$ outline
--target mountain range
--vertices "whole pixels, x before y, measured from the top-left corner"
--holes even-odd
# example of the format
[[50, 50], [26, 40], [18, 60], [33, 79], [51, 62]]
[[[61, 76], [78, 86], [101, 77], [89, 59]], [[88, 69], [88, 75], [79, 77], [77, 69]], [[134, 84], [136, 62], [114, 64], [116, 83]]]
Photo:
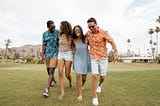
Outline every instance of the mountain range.
[[[12, 52], [15, 52], [19, 54], [19, 55], [23, 57], [24, 56], [33, 56], [33, 54], [36, 58], [37, 57], [37, 53], [40, 53], [42, 48], [42, 45], [40, 44], [36, 45], [26, 44], [28, 45], [24, 45], [20, 47], [12, 47], [10, 48], [9, 46], [9, 52], [7, 53], [12, 54], [14, 53]], [[5, 53], [5, 49], [0, 48], [0, 54], [3, 55]]]

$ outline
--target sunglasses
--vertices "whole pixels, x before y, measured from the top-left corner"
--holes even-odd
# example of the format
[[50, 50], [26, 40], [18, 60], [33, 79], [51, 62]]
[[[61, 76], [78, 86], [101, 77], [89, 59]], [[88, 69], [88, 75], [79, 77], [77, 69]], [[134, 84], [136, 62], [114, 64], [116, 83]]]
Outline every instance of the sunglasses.
[[75, 32], [81, 32], [81, 30], [75, 30]]

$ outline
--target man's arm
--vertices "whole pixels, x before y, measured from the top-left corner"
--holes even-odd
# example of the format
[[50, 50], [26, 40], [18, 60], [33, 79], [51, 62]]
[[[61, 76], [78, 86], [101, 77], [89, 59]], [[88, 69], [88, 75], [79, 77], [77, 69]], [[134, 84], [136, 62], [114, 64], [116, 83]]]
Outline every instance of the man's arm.
[[114, 41], [113, 40], [113, 39], [107, 41], [111, 44], [111, 45], [114, 51], [114, 52], [118, 52], [117, 47]]
[[85, 38], [85, 42], [88, 46], [89, 45], [89, 41], [90, 37], [89, 39], [89, 33], [87, 31], [85, 35], [84, 34]]
[[118, 52], [117, 47], [114, 41], [113, 40], [113, 39], [107, 41], [111, 44], [113, 51], [114, 49], [114, 60], [117, 61], [118, 57]]
[[43, 44], [42, 47], [41, 59], [44, 60], [44, 56], [46, 48], [46, 45]]
[[113, 40], [112, 38], [106, 30], [104, 33], [104, 38], [106, 39], [107, 43], [110, 43], [112, 47], [112, 48], [114, 51], [114, 60], [117, 61], [118, 57], [118, 52], [116, 44]]

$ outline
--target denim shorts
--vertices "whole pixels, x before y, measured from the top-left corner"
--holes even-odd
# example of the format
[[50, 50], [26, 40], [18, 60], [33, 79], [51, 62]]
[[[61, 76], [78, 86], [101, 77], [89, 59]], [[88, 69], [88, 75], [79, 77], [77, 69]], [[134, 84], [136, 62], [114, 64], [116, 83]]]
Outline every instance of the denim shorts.
[[58, 59], [61, 59], [67, 61], [73, 61], [73, 55], [72, 51], [67, 51], [61, 52], [59, 51], [58, 55]]
[[104, 59], [100, 59], [100, 60], [95, 59], [91, 59], [92, 75], [95, 74], [102, 76], [106, 76], [108, 67], [108, 58]]

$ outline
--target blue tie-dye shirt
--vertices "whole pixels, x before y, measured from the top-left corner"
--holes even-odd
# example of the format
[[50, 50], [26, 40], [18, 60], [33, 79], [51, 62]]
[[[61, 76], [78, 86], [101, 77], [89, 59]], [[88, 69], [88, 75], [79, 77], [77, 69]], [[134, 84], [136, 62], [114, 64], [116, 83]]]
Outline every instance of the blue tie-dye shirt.
[[55, 30], [54, 33], [50, 33], [50, 31], [47, 31], [43, 33], [43, 37], [42, 42], [45, 46], [46, 44], [45, 54], [44, 55], [46, 58], [50, 58], [58, 55], [58, 38], [59, 30]]

